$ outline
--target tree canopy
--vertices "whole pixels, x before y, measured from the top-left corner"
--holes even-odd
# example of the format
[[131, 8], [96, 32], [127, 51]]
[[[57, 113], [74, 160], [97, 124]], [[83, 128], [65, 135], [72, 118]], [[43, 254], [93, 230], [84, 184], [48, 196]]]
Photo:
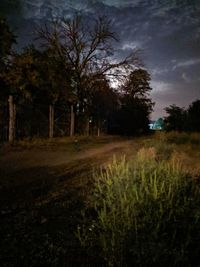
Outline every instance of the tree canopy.
[[187, 109], [181, 108], [175, 105], [172, 105], [166, 108], [167, 115], [165, 118], [164, 122], [164, 126], [167, 131], [173, 131], [171, 130], [180, 131], [187, 131], [200, 132], [200, 100], [198, 99], [191, 103]]
[[193, 131], [195, 131], [200, 132], [200, 99], [195, 100], [189, 107], [188, 110], [188, 117], [187, 122], [188, 126], [188, 130]]
[[5, 19], [4, 19], [0, 17], [0, 85], [1, 89], [0, 93], [1, 95], [5, 93], [6, 90], [8, 90], [7, 85], [6, 87], [5, 79], [7, 75], [7, 70], [9, 63], [10, 58], [12, 51], [12, 45], [16, 42], [16, 38]]
[[148, 132], [149, 128], [149, 116], [152, 111], [154, 104], [149, 96], [150, 91], [152, 90], [150, 86], [150, 76], [147, 70], [138, 68], [132, 71], [127, 77], [124, 84], [122, 84], [121, 88], [121, 92], [119, 95], [119, 108], [114, 116], [115, 118], [114, 125], [118, 128], [113, 130], [116, 131], [120, 134], [127, 135], [131, 135], [144, 133]]
[[11, 53], [11, 48], [14, 42], [15, 43], [16, 41], [15, 36], [11, 30], [8, 24], [5, 19], [4, 19], [0, 17], [0, 32], [1, 36], [0, 41], [0, 60], [1, 66], [4, 65], [8, 57]]

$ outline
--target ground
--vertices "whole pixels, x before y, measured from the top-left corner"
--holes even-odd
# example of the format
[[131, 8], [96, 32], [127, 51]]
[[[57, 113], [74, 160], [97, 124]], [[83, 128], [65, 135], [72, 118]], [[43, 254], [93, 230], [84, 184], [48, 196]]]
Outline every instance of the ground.
[[91, 189], [92, 177], [95, 170], [112, 160], [113, 155], [122, 156], [123, 154], [130, 155], [133, 148], [139, 147], [133, 140], [129, 140], [116, 137], [92, 138], [56, 139], [52, 141], [22, 142], [12, 146], [5, 146], [1, 148], [0, 169], [0, 192], [1, 224], [0, 233], [2, 242], [0, 258], [1, 266], [42, 266], [45, 264], [50, 264], [47, 266], [84, 266], [83, 262], [80, 264], [78, 255], [79, 251], [79, 245], [75, 237], [74, 232], [80, 219], [81, 213], [86, 197]]
[[1, 240], [0, 247], [0, 267], [21, 266], [37, 267], [44, 266], [97, 266], [94, 259], [88, 259], [82, 250], [74, 234], [82, 218], [81, 211], [88, 200], [88, 196], [92, 193], [93, 175], [99, 168], [103, 168], [112, 160], [113, 155], [120, 157], [124, 155], [128, 158], [132, 158], [141, 147], [146, 146], [150, 147], [155, 146], [158, 151], [161, 158], [170, 156], [173, 150], [175, 156], [180, 158], [186, 168], [196, 172], [196, 177], [200, 174], [199, 164], [200, 160], [199, 143], [191, 144], [174, 144], [164, 145], [163, 141], [161, 137], [157, 138], [156, 141], [149, 137], [143, 138], [126, 138], [116, 137], [84, 138], [77, 137], [73, 138], [67, 138], [55, 139], [48, 141], [40, 140], [26, 141], [17, 143], [13, 146], [5, 145], [0, 148], [0, 217], [1, 224], [0, 231]]

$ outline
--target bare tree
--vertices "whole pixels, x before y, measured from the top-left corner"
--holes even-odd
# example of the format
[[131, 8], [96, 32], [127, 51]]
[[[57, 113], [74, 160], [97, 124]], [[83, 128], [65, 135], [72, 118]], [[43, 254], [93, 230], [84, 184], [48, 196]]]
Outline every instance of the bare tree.
[[[88, 24], [84, 22], [83, 18], [77, 16], [69, 21], [63, 18], [54, 20], [49, 26], [46, 25], [38, 30], [38, 38], [43, 41], [43, 45], [53, 50], [56, 55], [65, 63], [66, 68], [71, 67], [72, 72], [71, 79], [71, 86], [76, 97], [72, 105], [79, 104], [79, 113], [87, 111], [89, 92], [92, 88], [93, 81], [104, 75], [117, 78], [126, 76], [127, 72], [132, 70], [142, 62], [139, 59], [137, 51], [134, 51], [123, 60], [118, 62], [113, 63], [112, 58], [114, 55], [114, 49], [112, 45], [112, 41], [118, 41], [115, 33], [111, 29], [111, 21], [105, 18], [98, 18]], [[74, 122], [70, 124], [74, 126]], [[74, 130], [70, 130], [71, 134]]]

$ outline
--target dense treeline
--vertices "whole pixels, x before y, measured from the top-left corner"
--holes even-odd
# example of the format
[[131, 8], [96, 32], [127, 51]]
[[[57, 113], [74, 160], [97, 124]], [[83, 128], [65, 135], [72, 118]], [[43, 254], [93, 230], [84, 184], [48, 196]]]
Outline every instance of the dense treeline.
[[179, 107], [175, 105], [172, 105], [166, 108], [167, 115], [164, 121], [165, 129], [168, 131], [176, 131], [183, 132], [181, 131], [194, 132], [200, 132], [200, 100], [198, 99], [191, 103], [187, 109]]
[[[88, 24], [81, 18], [77, 16], [70, 20], [58, 19], [39, 29], [37, 35], [40, 44], [37, 48], [33, 45], [26, 47], [20, 52], [13, 52], [11, 48], [16, 39], [5, 20], [1, 19], [0, 29], [1, 35], [0, 50], [1, 72], [0, 76], [1, 90], [1, 139], [5, 139], [12, 127], [14, 132], [10, 139], [37, 136], [46, 136], [84, 134], [100, 134], [102, 130], [107, 133], [131, 135], [148, 131], [149, 115], [152, 110], [153, 104], [148, 94], [151, 90], [149, 74], [142, 64], [137, 51], [132, 51], [130, 55], [120, 61], [116, 61], [117, 56], [112, 45], [113, 42], [117, 41], [116, 34], [111, 31], [111, 22], [104, 18], [98, 18]], [[10, 111], [13, 122], [7, 120]], [[115, 83], [120, 85], [116, 88], [111, 85]], [[9, 96], [9, 111], [7, 105], [7, 100]]]

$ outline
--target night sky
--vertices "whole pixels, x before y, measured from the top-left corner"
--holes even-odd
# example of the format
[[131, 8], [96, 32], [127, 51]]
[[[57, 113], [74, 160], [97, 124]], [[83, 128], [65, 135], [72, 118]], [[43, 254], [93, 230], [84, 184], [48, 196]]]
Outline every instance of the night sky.
[[112, 19], [114, 31], [118, 33], [120, 41], [116, 46], [116, 57], [121, 58], [129, 53], [132, 48], [138, 48], [142, 49], [142, 58], [152, 78], [151, 84], [153, 89], [151, 95], [152, 99], [156, 102], [152, 116], [152, 120], [165, 114], [163, 108], [171, 104], [175, 104], [181, 107], [186, 107], [193, 101], [200, 97], [200, 0], [113, 0], [25, 0], [20, 2], [20, 0], [1, 0], [0, 9], [1, 13], [7, 16], [9, 22], [18, 37], [18, 48], [32, 42], [33, 36], [34, 28], [54, 16], [62, 16], [69, 17], [78, 12], [86, 18], [90, 19], [91, 17], [103, 14]]

